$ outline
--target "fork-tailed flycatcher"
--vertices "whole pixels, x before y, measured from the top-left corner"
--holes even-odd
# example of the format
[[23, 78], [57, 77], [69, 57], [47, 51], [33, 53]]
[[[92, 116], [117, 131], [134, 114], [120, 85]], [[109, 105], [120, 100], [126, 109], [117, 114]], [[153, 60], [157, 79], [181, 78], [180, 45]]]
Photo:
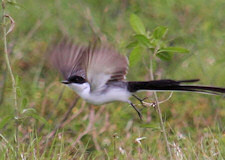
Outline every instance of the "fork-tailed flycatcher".
[[189, 83], [199, 81], [198, 79], [177, 81], [168, 79], [161, 80], [147, 81], [125, 81], [125, 77], [128, 69], [128, 62], [127, 57], [121, 55], [111, 47], [107, 46], [108, 45], [98, 47], [96, 46], [91, 46], [85, 47], [80, 45], [76, 45], [71, 42], [66, 40], [62, 40], [51, 50], [50, 55], [50, 59], [55, 68], [57, 68], [64, 78], [62, 82], [73, 90], [81, 97], [88, 102], [97, 105], [99, 105], [115, 101], [120, 101], [129, 103], [137, 112], [141, 119], [141, 114], [135, 106], [129, 99], [135, 92], [140, 91], [146, 90], [151, 91], [184, 91], [204, 93], [213, 94], [221, 94], [221, 95], [225, 93], [225, 88], [215, 87], [209, 86], [189, 85], [185, 85], [185, 83]]

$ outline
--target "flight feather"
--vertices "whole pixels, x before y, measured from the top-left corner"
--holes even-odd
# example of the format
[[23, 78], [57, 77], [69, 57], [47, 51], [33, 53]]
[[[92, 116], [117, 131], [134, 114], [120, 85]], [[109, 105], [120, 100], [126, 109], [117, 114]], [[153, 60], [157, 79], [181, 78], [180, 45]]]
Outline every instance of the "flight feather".
[[87, 54], [86, 58], [84, 59], [85, 61], [84, 65], [85, 65], [86, 76], [88, 81], [91, 85], [91, 89], [94, 90], [100, 88], [110, 81], [119, 81], [124, 80], [127, 73], [128, 67], [128, 62], [127, 57], [120, 54], [115, 50], [109, 46], [105, 45], [104, 45], [100, 47], [92, 46], [88, 47], [86, 54]]
[[71, 41], [65, 40], [63, 40], [56, 45], [52, 46], [50, 57], [51, 62], [56, 69], [58, 69], [65, 79], [67, 79], [72, 76], [76, 75], [85, 78], [85, 71], [82, 67], [82, 63], [84, 54], [86, 48], [82, 46], [73, 44]]

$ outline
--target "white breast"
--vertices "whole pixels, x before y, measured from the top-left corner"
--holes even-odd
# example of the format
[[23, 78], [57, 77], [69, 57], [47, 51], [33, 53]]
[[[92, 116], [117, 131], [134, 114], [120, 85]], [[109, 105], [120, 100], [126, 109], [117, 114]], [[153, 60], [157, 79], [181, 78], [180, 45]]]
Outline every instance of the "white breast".
[[115, 87], [108, 89], [104, 91], [96, 91], [90, 92], [90, 87], [88, 83], [85, 83], [81, 84], [69, 84], [69, 87], [75, 91], [78, 95], [88, 102], [93, 104], [98, 105], [111, 102], [114, 101], [119, 101], [128, 102], [131, 95], [127, 90], [123, 88]]
[[89, 93], [85, 98], [84, 96], [84, 99], [91, 103], [99, 105], [101, 104], [108, 103], [114, 101], [119, 101], [128, 102], [128, 100], [131, 95], [129, 92], [123, 89], [119, 88], [113, 88], [115, 89], [111, 89], [106, 91], [102, 93], [97, 93], [93, 92]]

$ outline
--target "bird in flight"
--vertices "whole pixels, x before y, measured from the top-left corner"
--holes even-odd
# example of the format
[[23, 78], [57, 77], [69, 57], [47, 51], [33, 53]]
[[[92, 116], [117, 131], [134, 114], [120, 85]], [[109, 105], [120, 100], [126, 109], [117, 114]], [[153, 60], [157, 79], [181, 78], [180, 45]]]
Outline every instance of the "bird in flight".
[[186, 80], [177, 81], [168, 79], [148, 81], [126, 81], [126, 76], [128, 69], [128, 61], [126, 56], [119, 54], [116, 50], [111, 47], [107, 45], [98, 46], [96, 45], [86, 47], [81, 45], [77, 45], [70, 41], [64, 39], [57, 44], [50, 52], [50, 60], [54, 67], [61, 73], [64, 78], [65, 79], [61, 82], [66, 85], [77, 93], [81, 97], [88, 102], [95, 105], [99, 105], [115, 101], [120, 101], [129, 103], [137, 112], [140, 118], [142, 117], [141, 113], [129, 99], [132, 95], [133, 96], [138, 99], [139, 98], [135, 96], [135, 92], [142, 91], [183, 91], [204, 93], [218, 95], [225, 95], [225, 88], [208, 86], [192, 85], [188, 85], [186, 84], [198, 81], [198, 79]]

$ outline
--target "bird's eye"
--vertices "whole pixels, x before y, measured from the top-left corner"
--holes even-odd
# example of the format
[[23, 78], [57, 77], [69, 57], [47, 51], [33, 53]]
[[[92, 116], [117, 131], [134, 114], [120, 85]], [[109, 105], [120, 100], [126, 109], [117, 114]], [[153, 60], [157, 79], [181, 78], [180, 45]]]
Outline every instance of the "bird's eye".
[[68, 78], [68, 81], [72, 83], [79, 83], [80, 84], [85, 83], [85, 79], [83, 77], [77, 76], [72, 76]]

